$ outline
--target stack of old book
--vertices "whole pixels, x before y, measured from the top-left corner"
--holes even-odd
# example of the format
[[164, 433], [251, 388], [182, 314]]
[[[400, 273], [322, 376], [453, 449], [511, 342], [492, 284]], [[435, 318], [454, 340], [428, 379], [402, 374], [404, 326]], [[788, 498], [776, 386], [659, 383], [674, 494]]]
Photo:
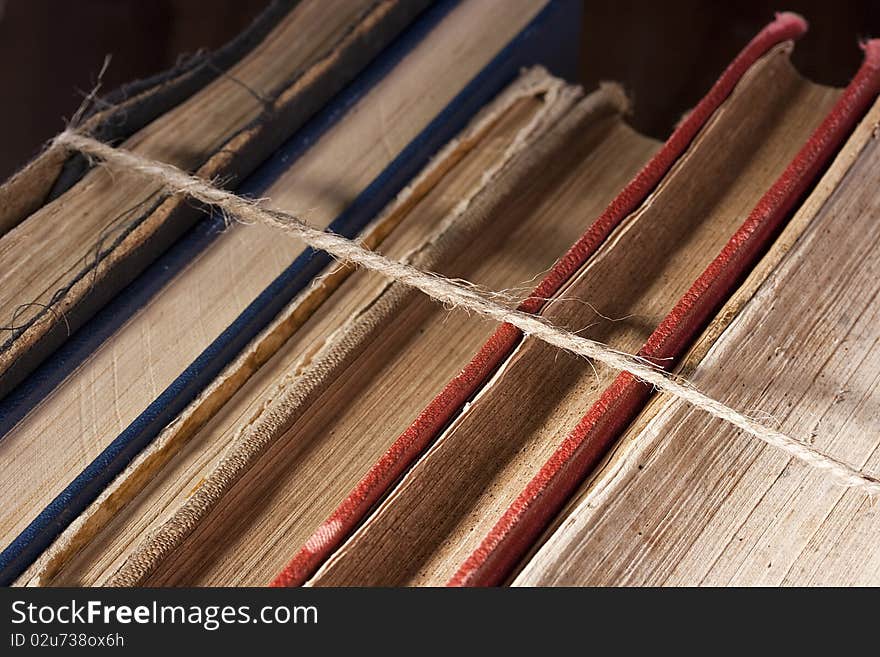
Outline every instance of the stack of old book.
[[[113, 171], [53, 144], [0, 188], [0, 574], [3, 583], [22, 585], [296, 585], [815, 584], [880, 583], [880, 512], [868, 496], [649, 385], [478, 316], [447, 307], [397, 282], [343, 264], [268, 226], [235, 222], [132, 172]], [[788, 59], [807, 23], [782, 13], [748, 43], [663, 143], [628, 126], [629, 100], [616, 83], [585, 91], [576, 84], [582, 6], [575, 0], [484, 1], [304, 0], [276, 3], [229, 46], [103, 98], [77, 117], [76, 128], [102, 141], [185, 170], [415, 266], [499, 292], [505, 303], [679, 374], [711, 396], [862, 470], [880, 473], [880, 195], [880, 42], [865, 42], [864, 63], [845, 89], [818, 85], [800, 76]]]

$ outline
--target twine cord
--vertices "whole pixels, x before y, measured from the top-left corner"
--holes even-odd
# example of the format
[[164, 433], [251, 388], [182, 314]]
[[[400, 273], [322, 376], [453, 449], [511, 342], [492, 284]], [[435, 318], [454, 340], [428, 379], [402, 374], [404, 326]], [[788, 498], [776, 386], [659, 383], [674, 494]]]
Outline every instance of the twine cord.
[[601, 343], [558, 328], [542, 317], [506, 307], [495, 300], [499, 295], [388, 258], [349, 239], [314, 227], [293, 215], [263, 207], [258, 200], [245, 199], [170, 165], [145, 158], [126, 150], [116, 148], [68, 129], [56, 137], [54, 143], [97, 159], [116, 169], [135, 172], [159, 183], [170, 193], [182, 193], [246, 222], [259, 222], [297, 237], [313, 248], [324, 251], [343, 262], [355, 264], [416, 289], [444, 304], [481, 315], [501, 323], [509, 323], [530, 336], [576, 355], [597, 361], [615, 370], [626, 372], [664, 392], [668, 393], [713, 416], [735, 426], [750, 435], [810, 466], [826, 473], [841, 485], [859, 489], [873, 496], [880, 493], [880, 480], [815, 448], [807, 443], [756, 421], [716, 400], [641, 358], [614, 349]]

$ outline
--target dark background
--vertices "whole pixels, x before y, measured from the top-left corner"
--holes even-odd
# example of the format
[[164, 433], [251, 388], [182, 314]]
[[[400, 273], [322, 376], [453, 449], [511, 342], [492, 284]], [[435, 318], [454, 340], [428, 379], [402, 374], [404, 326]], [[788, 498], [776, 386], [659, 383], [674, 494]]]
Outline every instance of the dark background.
[[[269, 3], [264, 0], [0, 0], [0, 140], [0, 180], [5, 179], [38, 151], [43, 143], [63, 127], [63, 117], [70, 117], [93, 85], [107, 53], [113, 56], [102, 82], [106, 92], [128, 81], [154, 74], [172, 66], [181, 55], [221, 46], [243, 28]], [[880, 0], [759, 0], [723, 3], [706, 0], [670, 0], [666, 2], [611, 0], [585, 0], [584, 48], [582, 62], [583, 81], [589, 90], [604, 79], [622, 81], [635, 103], [634, 125], [644, 132], [663, 139], [681, 115], [701, 97], [732, 57], [780, 8], [801, 13], [811, 22], [811, 30], [795, 49], [794, 62], [800, 71], [817, 82], [844, 86], [861, 62], [857, 39], [880, 34]], [[517, 0], [479, 0], [510, 3]]]

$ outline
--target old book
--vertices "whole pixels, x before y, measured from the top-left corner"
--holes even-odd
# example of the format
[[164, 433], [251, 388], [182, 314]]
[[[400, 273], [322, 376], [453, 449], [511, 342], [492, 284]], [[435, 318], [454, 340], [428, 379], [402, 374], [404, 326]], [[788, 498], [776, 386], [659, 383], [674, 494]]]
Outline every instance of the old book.
[[[335, 378], [324, 384], [337, 401], [332, 405], [327, 397], [310, 407], [314, 387], [293, 395], [292, 408], [269, 407], [263, 424], [257, 419], [256, 426], [245, 430], [241, 443], [247, 448], [248, 441], [276, 439], [244, 474], [229, 475], [229, 463], [240, 463], [244, 457], [232, 450], [209, 477], [180, 510], [174, 513], [121, 568], [114, 581], [118, 583], [222, 583], [226, 581], [251, 582], [248, 577], [266, 577], [261, 567], [272, 562], [273, 558], [267, 558], [267, 548], [287, 542], [292, 532], [308, 530], [308, 522], [290, 512], [300, 499], [309, 510], [314, 504], [309, 496], [310, 490], [303, 491], [303, 479], [310, 471], [323, 480], [327, 471], [316, 466], [327, 461], [327, 457], [317, 458], [310, 467], [308, 460], [301, 462], [305, 466], [301, 472], [287, 458], [296, 458], [297, 451], [291, 445], [303, 445], [308, 436], [327, 432], [329, 445], [334, 445], [333, 428], [339, 426], [337, 403], [348, 405], [353, 393], [370, 400], [373, 395], [376, 400], [364, 405], [373, 410], [384, 396], [400, 397], [401, 389], [383, 381], [365, 391], [356, 376], [363, 374], [371, 384], [371, 368], [362, 363], [358, 368], [346, 369], [346, 378], [355, 377], [351, 390], [343, 388], [344, 382]], [[781, 172], [837, 99], [837, 91], [811, 85], [797, 76], [787, 62], [787, 46], [779, 46], [764, 54], [774, 43], [787, 37], [787, 27], [798, 27], [791, 21], [783, 20], [765, 32], [735, 65], [724, 84], [732, 86], [756, 58], [761, 58], [740, 82], [736, 90], [712, 119], [686, 155], [655, 194], [649, 208], [665, 208], [666, 216], [680, 217], [679, 230], [668, 228], [668, 243], [657, 240], [647, 244], [636, 238], [637, 229], [631, 226], [650, 225], [651, 212], [640, 213], [639, 220], [628, 223], [630, 242], [621, 236], [605, 248], [613, 254], [615, 246], [621, 255], [615, 260], [600, 247], [596, 261], [607, 261], [607, 275], [601, 282], [610, 281], [630, 250], [656, 248], [659, 255], [681, 241], [682, 235], [692, 234], [695, 226], [704, 226], [703, 240], [696, 238], [681, 247], [670, 271], [680, 275], [679, 288], [684, 291], [702, 266], [697, 256], [717, 250], [740, 222], [739, 217], [743, 207], [749, 208], [755, 205], [767, 187], [767, 170]], [[436, 534], [443, 540], [442, 532], [456, 517], [450, 510], [453, 496], [468, 500], [456, 486], [432, 473], [424, 475], [425, 463], [436, 463], [448, 444], [448, 466], [451, 472], [464, 461], [474, 463], [474, 468], [481, 468], [482, 478], [473, 471], [459, 472], [461, 481], [489, 497], [499, 496], [496, 508], [503, 512], [503, 499], [499, 494], [499, 486], [507, 484], [509, 494], [515, 494], [523, 482], [512, 477], [504, 482], [503, 473], [486, 466], [486, 461], [476, 461], [462, 446], [466, 442], [452, 442], [445, 434], [423, 460], [405, 477], [403, 482], [380, 509], [318, 574], [315, 581], [320, 582], [337, 570], [343, 572], [338, 581], [360, 583], [359, 575], [344, 570], [346, 565], [358, 564], [359, 553], [352, 546], [375, 530], [381, 537], [364, 549], [378, 555], [377, 546], [396, 552], [382, 564], [359, 562], [376, 579], [364, 581], [382, 581], [391, 568], [400, 567], [405, 558], [397, 558], [400, 551], [417, 557], [420, 552], [442, 560], [442, 545], [452, 545], [465, 554], [470, 549], [467, 537], [458, 536], [443, 543], [430, 543], [430, 530], [437, 529]], [[561, 185], [565, 188], [577, 188], [577, 170], [571, 171], [571, 162], [562, 160], [566, 166], [562, 170], [540, 164], [526, 175], [531, 187], [551, 203], [536, 214], [546, 217], [556, 211], [565, 216], [578, 213], [576, 206], [567, 205], [550, 191]], [[713, 182], [726, 179], [730, 187], [708, 220], [705, 216], [706, 205], [693, 207], [690, 215], [679, 205], [658, 201], [662, 198], [680, 198], [682, 189], [700, 179], [708, 193]], [[737, 157], [725, 161], [726, 173], [722, 175], [708, 165], [713, 153], [726, 141], [735, 126], [744, 136], [735, 142], [739, 147], [740, 169], [730, 169]], [[545, 381], [539, 386], [521, 372], [517, 382], [524, 378], [530, 384], [517, 388], [536, 394], [547, 391], [546, 378], [555, 374], [565, 379], [571, 372], [551, 360], [544, 372], [533, 368]], [[418, 481], [437, 492], [429, 497], [422, 487], [413, 497], [427, 509], [421, 517], [396, 494], [411, 481]], [[655, 288], [647, 290], [644, 298], [633, 294], [638, 288], [636, 279], [619, 298], [634, 302], [651, 298], [661, 307], [665, 301]], [[399, 532], [402, 526], [420, 522], [404, 540], [387, 540], [390, 531]], [[362, 415], [355, 414], [341, 419], [349, 422], [354, 432], [368, 423]], [[473, 438], [487, 445], [484, 453], [498, 456], [497, 445], [485, 443], [485, 433], [476, 433]], [[454, 571], [445, 572], [433, 561], [429, 575], [439, 578], [449, 577]], [[315, 538], [305, 542], [305, 551], [323, 556]], [[387, 508], [395, 515], [388, 523], [389, 530], [381, 530], [382, 514]], [[494, 517], [480, 507], [476, 513], [489, 528]], [[524, 406], [522, 399], [516, 399], [509, 390], [498, 396], [503, 400]], [[458, 421], [481, 407], [479, 395]], [[346, 360], [330, 349], [328, 356], [337, 366]], [[484, 477], [497, 474], [501, 483], [493, 487]], [[509, 206], [501, 204], [496, 210], [499, 216], [510, 214]], [[514, 198], [514, 188], [505, 194], [503, 186], [499, 186], [500, 197]], [[550, 396], [550, 402], [563, 406], [567, 399]], [[695, 116], [695, 121], [706, 121], [711, 110]], [[535, 200], [524, 205], [533, 211], [542, 202]], [[314, 536], [328, 535], [325, 525], [317, 529]], [[724, 96], [716, 92], [714, 98], [715, 108]], [[660, 280], [671, 288], [670, 295], [675, 294], [674, 283]], [[789, 133], [791, 123], [797, 125], [800, 132]], [[614, 297], [619, 290], [611, 285], [608, 294]], [[775, 138], [772, 148], [766, 148], [765, 140]], [[394, 324], [384, 331], [400, 331], [399, 325]], [[316, 424], [309, 424], [310, 414], [317, 414]], [[385, 484], [390, 483], [395, 474], [392, 467]], [[301, 423], [303, 434], [296, 434], [296, 423]], [[359, 503], [367, 506], [373, 501], [368, 497]], [[500, 415], [489, 413], [487, 417], [491, 422]], [[480, 394], [493, 394], [491, 385]], [[567, 307], [565, 303], [558, 303], [557, 312]], [[804, 103], [791, 103], [792, 99], [806, 99]], [[379, 366], [390, 366], [387, 360], [380, 360]], [[472, 532], [475, 541], [481, 538], [481, 533]], [[318, 564], [305, 563], [305, 571]], [[570, 415], [579, 412], [576, 407], [567, 411]], [[450, 560], [446, 568], [456, 566], [457, 562]], [[650, 280], [651, 271], [645, 270], [646, 280]], [[663, 258], [657, 255], [658, 265], [664, 264]], [[332, 521], [346, 523], [335, 515]], [[637, 259], [642, 265], [650, 257]], [[632, 271], [621, 267], [633, 279]], [[331, 462], [349, 463], [338, 458]], [[248, 533], [249, 526], [259, 530]], [[535, 351], [540, 357], [541, 351], [535, 346]], [[392, 448], [401, 449], [398, 442]], [[551, 359], [545, 351], [544, 358]], [[778, 84], [781, 78], [786, 84]]]
[[[840, 487], [822, 473], [790, 459], [765, 445], [659, 394], [625, 434], [612, 455], [577, 496], [539, 550], [525, 564], [513, 583], [522, 585], [877, 585], [880, 562], [876, 545], [878, 510], [864, 493]], [[877, 472], [878, 342], [880, 322], [877, 291], [880, 254], [877, 223], [880, 152], [877, 136], [880, 106], [876, 104], [779, 240], [784, 249], [770, 252], [756, 270], [767, 280], [750, 279], [683, 364], [683, 374], [711, 395], [758, 415], [794, 436], [812, 438], [814, 446], [870, 472]]]
[[[341, 281], [347, 271], [324, 279], [316, 289], [305, 288], [330, 260], [309, 250], [296, 259], [303, 245], [261, 226], [226, 228], [222, 216], [201, 224], [137, 282], [136, 292], [129, 291], [48, 366], [58, 365], [59, 373], [33, 376], [34, 386], [23, 385], [4, 404], [4, 485], [20, 494], [2, 518], [5, 543], [12, 541], [0, 559], [9, 576], [17, 575], [167, 423], [176, 418], [253, 337], [267, 326], [289, 300], [297, 304], [289, 319], [270, 328], [268, 340], [273, 345], [291, 334]], [[573, 4], [532, 1], [517, 4], [517, 11], [487, 38], [485, 34], [504, 8], [475, 2], [444, 2], [429, 10], [342, 95], [243, 187], [245, 193], [270, 195], [278, 208], [309, 208], [308, 220], [345, 234], [355, 234], [453, 132], [523, 64], [546, 60], [555, 68], [569, 65], [577, 48], [574, 32], [559, 25], [570, 21]], [[273, 351], [261, 346], [236, 376], [211, 389], [185, 427], [194, 432]], [[81, 440], [54, 449], [51, 428], [63, 426], [80, 434]], [[401, 219], [397, 215], [371, 228], [367, 238], [375, 243]], [[38, 474], [22, 482], [17, 474], [29, 469]], [[455, 54], [456, 66], [437, 52]], [[178, 322], [198, 328], [180, 333]], [[546, 49], [552, 35], [554, 49]]]
[[[281, 230], [196, 206], [190, 192], [168, 196], [155, 175], [130, 172], [108, 146], [70, 146], [106, 159], [106, 168], [51, 147], [0, 190], [0, 251], [7, 245], [9, 289], [65, 289], [12, 333], [0, 359], [0, 527], [0, 580], [18, 585], [243, 586], [872, 583], [874, 511], [825, 476], [626, 374], [436, 301], [395, 280], [339, 263]], [[845, 461], [870, 470], [875, 441], [852, 434], [872, 424], [875, 363], [874, 232], [880, 41], [865, 42], [864, 63], [844, 89], [817, 84], [797, 73], [789, 58], [807, 23], [783, 13], [751, 40], [663, 144], [628, 124], [630, 102], [616, 83], [587, 94], [568, 80], [576, 60], [580, 6], [573, 0], [523, 0], [514, 4], [448, 0], [428, 5], [386, 2], [276, 4], [245, 34], [217, 54], [149, 80], [83, 119], [84, 129], [154, 165], [162, 160], [205, 176], [221, 171], [238, 192], [429, 273], [438, 287], [452, 283], [686, 377], [718, 400], [760, 416]], [[68, 205], [84, 228], [41, 250], [49, 221]], [[321, 20], [327, 10], [335, 14], [297, 42], [281, 37]], [[124, 195], [138, 204], [115, 219], [108, 214]], [[56, 249], [64, 270], [41, 264]], [[227, 96], [214, 88], [227, 82], [244, 96]]]

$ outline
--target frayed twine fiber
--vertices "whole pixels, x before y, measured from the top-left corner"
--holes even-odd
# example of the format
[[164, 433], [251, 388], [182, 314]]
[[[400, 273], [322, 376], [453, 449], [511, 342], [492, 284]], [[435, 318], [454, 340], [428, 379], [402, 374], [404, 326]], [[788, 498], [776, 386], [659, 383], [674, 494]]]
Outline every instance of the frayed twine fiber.
[[396, 261], [363, 247], [350, 239], [311, 226], [295, 216], [261, 206], [259, 201], [246, 199], [218, 188], [173, 166], [145, 158], [128, 151], [111, 147], [90, 137], [68, 130], [55, 137], [53, 143], [101, 160], [111, 168], [138, 173], [162, 184], [168, 192], [185, 194], [246, 222], [260, 222], [295, 236], [314, 248], [328, 253], [342, 262], [355, 264], [419, 290], [439, 302], [515, 326], [525, 334], [577, 355], [598, 361], [618, 371], [625, 371], [660, 390], [668, 393], [736, 427], [810, 466], [825, 472], [841, 485], [858, 489], [872, 495], [880, 494], [880, 480], [830, 456], [806, 443], [756, 421], [712, 398], [643, 359], [558, 328], [543, 318], [506, 307], [495, 301], [497, 294]]

